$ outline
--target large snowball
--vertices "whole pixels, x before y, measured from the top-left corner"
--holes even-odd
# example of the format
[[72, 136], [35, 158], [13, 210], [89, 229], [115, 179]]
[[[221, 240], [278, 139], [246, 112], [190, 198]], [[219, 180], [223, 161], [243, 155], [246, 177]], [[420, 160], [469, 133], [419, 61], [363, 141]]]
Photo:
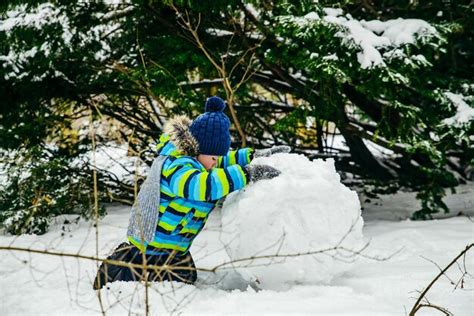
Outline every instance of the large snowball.
[[[230, 195], [225, 201], [222, 211], [222, 239], [232, 260], [254, 257], [278, 255], [290, 255], [311, 252], [335, 246], [343, 240], [340, 246], [357, 251], [363, 244], [362, 228], [363, 223], [357, 194], [341, 184], [332, 159], [311, 161], [302, 155], [292, 154], [279, 154], [266, 158], [254, 159], [253, 164], [267, 164], [278, 169], [283, 173], [273, 180], [264, 180], [251, 184], [243, 190]], [[256, 281], [260, 287], [268, 289], [284, 289], [293, 284], [310, 283], [327, 283], [336, 275], [350, 268], [351, 258], [344, 257], [350, 254], [343, 250], [320, 254], [236, 261], [235, 265], [248, 281]]]

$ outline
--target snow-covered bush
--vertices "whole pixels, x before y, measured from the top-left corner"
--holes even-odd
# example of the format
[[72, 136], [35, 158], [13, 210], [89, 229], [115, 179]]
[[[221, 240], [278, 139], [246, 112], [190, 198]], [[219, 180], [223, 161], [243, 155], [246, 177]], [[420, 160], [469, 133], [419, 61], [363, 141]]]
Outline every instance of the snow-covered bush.
[[[8, 233], [15, 234], [29, 233], [36, 234], [42, 234], [46, 232], [53, 218], [58, 215], [65, 214], [77, 214], [87, 219], [94, 215], [92, 170], [82, 167], [77, 168], [71, 167], [71, 162], [66, 159], [58, 157], [37, 148], [33, 155], [23, 150], [0, 154], [6, 163], [1, 165], [4, 173], [0, 182], [0, 227], [4, 228]], [[106, 209], [101, 206], [99, 210], [99, 215], [103, 215]]]
[[[363, 223], [359, 200], [356, 193], [340, 183], [340, 176], [336, 173], [333, 160], [319, 160], [311, 161], [302, 155], [292, 154], [278, 154], [267, 158], [255, 159], [254, 164], [268, 164], [280, 170], [282, 174], [275, 179], [262, 181], [249, 185], [245, 190], [233, 194], [226, 199], [222, 211], [222, 240], [231, 259], [236, 261], [234, 265], [250, 281], [255, 281], [266, 289], [282, 289], [292, 284], [328, 282], [336, 275], [351, 267], [347, 262], [353, 256], [347, 249], [358, 251], [363, 245], [362, 227]], [[342, 247], [347, 250], [337, 250], [323, 253], [307, 254], [336, 246]], [[250, 259], [261, 256], [268, 258]], [[250, 260], [239, 261], [246, 258]]]

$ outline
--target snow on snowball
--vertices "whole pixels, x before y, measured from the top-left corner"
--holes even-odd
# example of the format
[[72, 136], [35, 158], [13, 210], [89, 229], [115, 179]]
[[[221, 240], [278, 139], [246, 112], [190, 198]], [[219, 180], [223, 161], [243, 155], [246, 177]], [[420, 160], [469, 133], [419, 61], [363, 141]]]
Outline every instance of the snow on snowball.
[[[222, 238], [229, 256], [232, 260], [277, 254], [284, 255], [311, 252], [335, 246], [342, 240], [342, 247], [358, 250], [363, 244], [362, 227], [363, 223], [358, 195], [341, 183], [332, 159], [311, 161], [303, 155], [293, 154], [279, 154], [266, 158], [256, 158], [251, 164], [267, 164], [276, 168], [283, 172], [277, 178], [252, 183], [243, 190], [231, 194], [225, 201], [222, 211]], [[237, 269], [248, 282], [256, 281], [259, 286], [265, 289], [280, 290], [285, 289], [294, 284], [328, 283], [335, 276], [349, 269], [351, 265], [326, 254], [278, 258], [268, 258], [250, 261], [242, 261], [235, 263]]]

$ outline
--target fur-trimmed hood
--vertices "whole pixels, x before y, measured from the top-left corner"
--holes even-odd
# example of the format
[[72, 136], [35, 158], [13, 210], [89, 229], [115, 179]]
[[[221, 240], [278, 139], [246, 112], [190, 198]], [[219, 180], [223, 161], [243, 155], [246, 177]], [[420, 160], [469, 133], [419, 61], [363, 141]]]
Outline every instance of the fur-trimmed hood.
[[[164, 134], [168, 136], [164, 140], [160, 139], [161, 143], [162, 141], [171, 142], [174, 146], [176, 151], [183, 155], [194, 157], [197, 157], [199, 153], [199, 144], [195, 137], [191, 134], [190, 127], [192, 120], [182, 114], [181, 116], [176, 116], [169, 120], [164, 126], [163, 130]], [[161, 146], [163, 148], [167, 146]]]

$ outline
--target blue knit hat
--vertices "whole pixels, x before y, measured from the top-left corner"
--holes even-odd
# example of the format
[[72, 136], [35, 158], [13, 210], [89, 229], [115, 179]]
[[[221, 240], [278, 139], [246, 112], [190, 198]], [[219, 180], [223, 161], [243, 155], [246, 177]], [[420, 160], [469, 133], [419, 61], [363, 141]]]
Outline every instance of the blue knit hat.
[[208, 98], [205, 104], [205, 112], [196, 118], [192, 123], [190, 127], [191, 134], [195, 137], [199, 144], [199, 150], [200, 154], [221, 156], [228, 154], [231, 142], [229, 129], [230, 127], [230, 120], [223, 112], [226, 105], [224, 101], [220, 97], [214, 96], [209, 98]]

